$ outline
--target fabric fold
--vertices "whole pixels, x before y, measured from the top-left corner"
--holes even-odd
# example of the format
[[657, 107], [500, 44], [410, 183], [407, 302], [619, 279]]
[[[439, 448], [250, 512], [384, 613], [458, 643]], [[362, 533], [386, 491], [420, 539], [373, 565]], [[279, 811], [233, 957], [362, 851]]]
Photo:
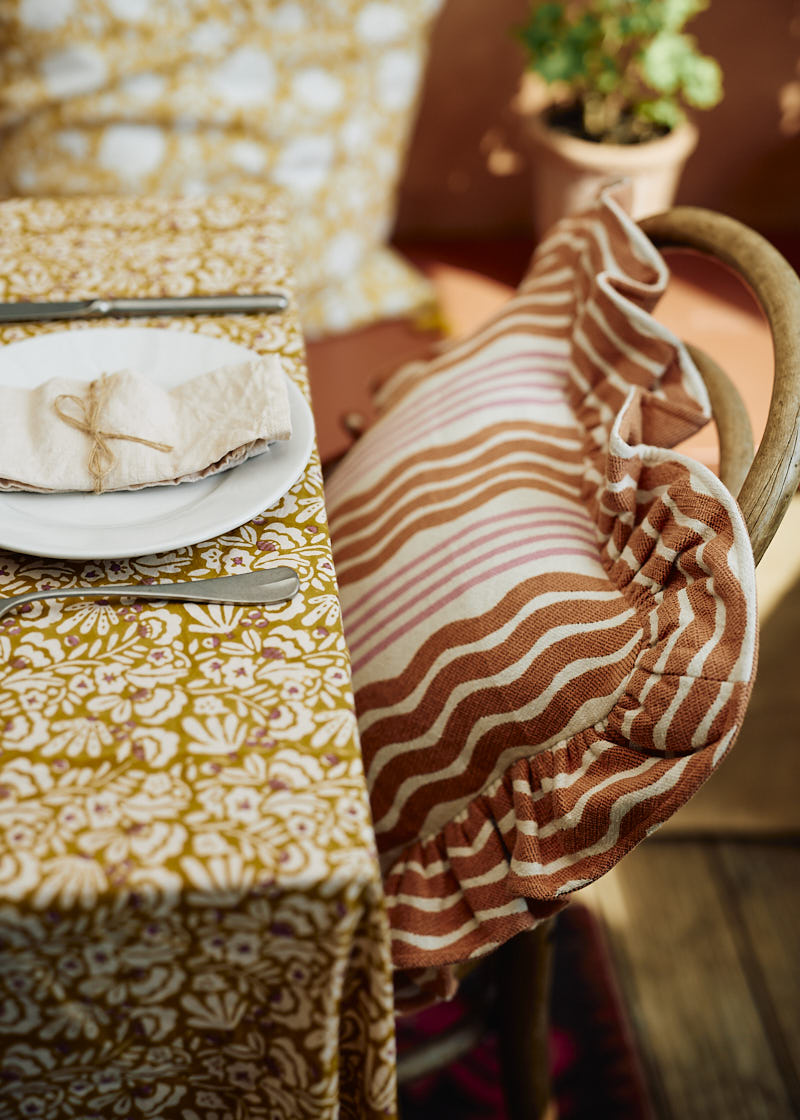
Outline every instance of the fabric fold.
[[0, 490], [57, 491], [117, 491], [194, 481], [230, 468], [266, 451], [271, 442], [291, 438], [290, 406], [286, 376], [278, 356], [270, 355], [220, 367], [196, 376], [169, 390], [130, 370], [117, 371], [88, 382], [55, 377], [34, 388], [0, 387], [0, 412], [4, 419], [4, 438], [0, 445]]

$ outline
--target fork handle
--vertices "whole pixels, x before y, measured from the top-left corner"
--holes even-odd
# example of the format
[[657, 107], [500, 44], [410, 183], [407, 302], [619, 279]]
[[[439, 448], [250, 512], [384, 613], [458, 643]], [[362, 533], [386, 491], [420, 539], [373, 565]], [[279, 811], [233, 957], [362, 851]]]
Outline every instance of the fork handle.
[[104, 598], [129, 596], [141, 599], [172, 600], [203, 603], [257, 604], [283, 601], [291, 598], [299, 589], [299, 579], [294, 569], [283, 565], [275, 568], [216, 578], [167, 584], [139, 585], [104, 585], [100, 587], [58, 588], [29, 592], [0, 601], [0, 617], [20, 604], [52, 598]]

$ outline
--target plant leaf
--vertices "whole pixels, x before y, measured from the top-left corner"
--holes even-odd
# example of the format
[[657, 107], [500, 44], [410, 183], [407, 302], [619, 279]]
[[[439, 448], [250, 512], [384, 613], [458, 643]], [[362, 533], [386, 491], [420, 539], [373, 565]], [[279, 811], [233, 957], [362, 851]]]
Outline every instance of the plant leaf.
[[675, 31], [679, 31], [691, 19], [709, 6], [709, 0], [663, 0], [662, 7], [662, 20], [664, 28]]
[[687, 58], [682, 73], [682, 83], [684, 96], [689, 104], [698, 108], [709, 108], [715, 105], [721, 100], [723, 92], [721, 70], [716, 61], [706, 56]]
[[671, 130], [678, 126], [684, 119], [685, 115], [678, 104], [671, 98], [659, 98], [638, 103], [637, 114], [647, 120]]
[[675, 93], [680, 86], [687, 58], [692, 53], [692, 43], [686, 36], [670, 31], [662, 31], [657, 34], [641, 53], [640, 60], [644, 77], [654, 90], [666, 94]]
[[534, 64], [533, 69], [543, 77], [547, 82], [572, 81], [584, 73], [584, 60], [583, 55], [569, 44], [556, 45], [546, 53]]

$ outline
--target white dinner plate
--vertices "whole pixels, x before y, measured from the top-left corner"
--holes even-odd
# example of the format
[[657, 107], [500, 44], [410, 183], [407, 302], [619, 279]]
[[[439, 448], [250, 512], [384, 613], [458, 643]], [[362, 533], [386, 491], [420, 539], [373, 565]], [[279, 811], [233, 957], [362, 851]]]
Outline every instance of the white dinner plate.
[[[300, 390], [288, 377], [292, 432], [289, 441], [276, 441], [267, 451], [234, 468], [199, 481], [108, 494], [0, 492], [0, 547], [32, 555], [82, 560], [127, 557], [167, 551], [204, 541], [237, 527], [277, 502], [301, 475], [313, 448], [314, 426], [311, 411]], [[0, 385], [31, 388], [55, 376], [91, 381], [102, 373], [131, 368], [168, 388], [227, 363], [245, 361], [255, 356], [251, 350], [226, 340], [182, 330], [120, 326], [60, 331], [0, 347]]]

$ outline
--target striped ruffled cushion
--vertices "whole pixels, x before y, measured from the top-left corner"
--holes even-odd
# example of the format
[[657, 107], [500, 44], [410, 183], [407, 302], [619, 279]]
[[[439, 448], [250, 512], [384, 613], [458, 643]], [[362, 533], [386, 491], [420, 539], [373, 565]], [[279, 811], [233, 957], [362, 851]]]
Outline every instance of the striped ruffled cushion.
[[365, 759], [392, 930], [400, 1007], [452, 991], [452, 964], [480, 955], [564, 905], [567, 894], [595, 879], [685, 802], [729, 749], [741, 723], [755, 667], [756, 625], [753, 564], [748, 535], [735, 501], [709, 470], [669, 449], [708, 419], [706, 391], [682, 344], [649, 314], [668, 280], [664, 262], [614, 198], [607, 194], [594, 212], [561, 223], [540, 247], [517, 295], [478, 334], [396, 374], [382, 391], [382, 416], [332, 476], [327, 496]]

